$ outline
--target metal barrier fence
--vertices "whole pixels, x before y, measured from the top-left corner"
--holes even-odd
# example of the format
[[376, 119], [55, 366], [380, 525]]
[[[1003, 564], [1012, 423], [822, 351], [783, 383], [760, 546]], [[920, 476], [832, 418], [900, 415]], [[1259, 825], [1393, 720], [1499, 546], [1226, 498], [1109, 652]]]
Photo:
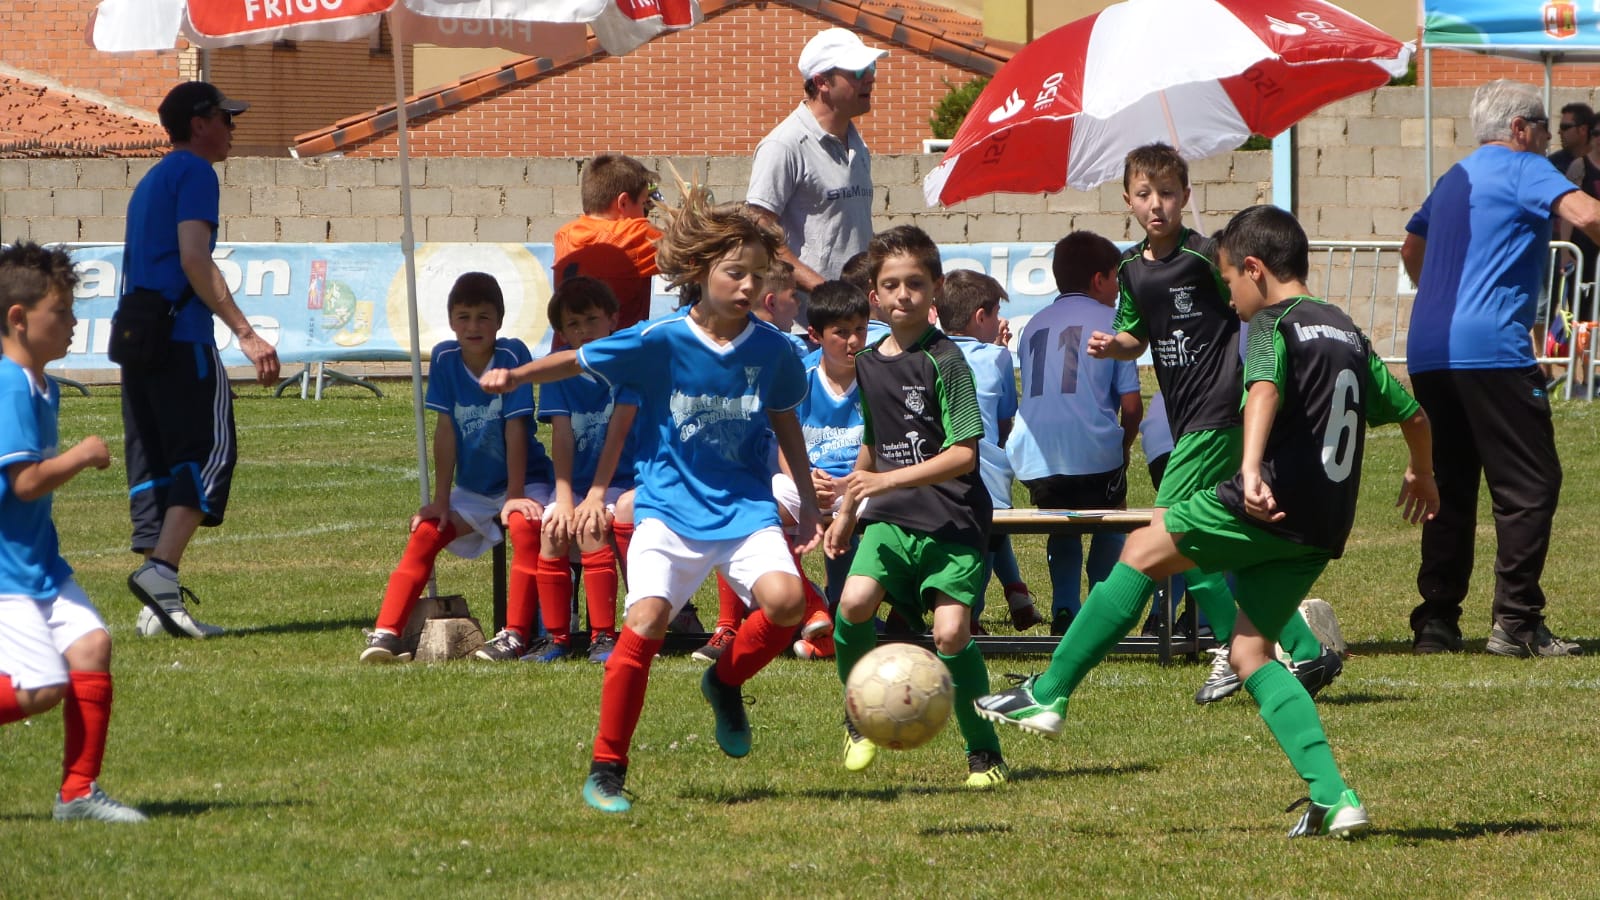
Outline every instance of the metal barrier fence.
[[[1401, 241], [1312, 241], [1308, 285], [1313, 293], [1342, 308], [1367, 335], [1384, 362], [1404, 366], [1407, 335], [1415, 290], [1400, 260]], [[1595, 281], [1578, 283], [1585, 264], [1582, 251], [1571, 242], [1551, 241], [1549, 275], [1533, 335], [1537, 363], [1566, 367], [1561, 377], [1564, 397], [1571, 398], [1575, 388], [1594, 384], [1595, 371], [1600, 365], [1589, 347], [1591, 333], [1600, 331], [1596, 323], [1579, 321], [1580, 300], [1598, 296]], [[1574, 265], [1564, 266], [1563, 252], [1571, 255]], [[1566, 338], [1558, 344], [1547, 340], [1547, 334]], [[1581, 367], [1581, 380], [1570, 377]]]

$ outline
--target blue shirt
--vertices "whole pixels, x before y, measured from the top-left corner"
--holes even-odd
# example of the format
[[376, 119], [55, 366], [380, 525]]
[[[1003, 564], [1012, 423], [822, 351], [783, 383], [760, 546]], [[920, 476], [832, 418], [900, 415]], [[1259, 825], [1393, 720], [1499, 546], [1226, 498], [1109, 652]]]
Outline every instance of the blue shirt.
[[853, 471], [861, 448], [863, 425], [858, 388], [854, 380], [842, 395], [836, 395], [824, 377], [820, 365], [807, 370], [808, 391], [805, 398], [796, 410], [804, 436], [811, 467], [840, 478]]
[[[586, 374], [543, 385], [539, 397], [539, 419], [547, 422], [558, 416], [568, 416], [573, 434], [573, 453], [571, 481], [576, 501], [580, 502], [592, 485], [607, 433], [617, 403], [640, 404], [639, 396], [631, 389], [609, 386]], [[633, 486], [636, 449], [635, 429], [630, 429], [619, 461], [610, 482], [611, 487], [629, 488]]]
[[53, 381], [36, 384], [31, 373], [7, 357], [0, 357], [0, 594], [28, 596], [36, 600], [55, 600], [73, 571], [60, 554], [57, 533], [52, 520], [52, 495], [48, 493], [32, 502], [17, 498], [9, 469], [15, 464], [41, 462], [57, 455], [59, 390]]
[[[219, 219], [219, 181], [213, 165], [188, 150], [176, 150], [169, 153], [145, 174], [131, 195], [127, 209], [124, 260], [124, 292], [139, 288], [156, 290], [175, 303], [191, 285], [181, 265], [177, 224], [186, 221], [203, 221], [211, 226], [209, 248], [214, 250]], [[215, 345], [213, 312], [197, 297], [192, 297], [182, 308], [173, 327], [172, 340]]]
[[679, 535], [700, 540], [740, 539], [779, 521], [770, 485], [768, 411], [792, 410], [805, 398], [806, 374], [780, 332], [750, 315], [745, 329], [728, 344], [719, 345], [682, 311], [677, 316], [650, 321], [585, 345], [577, 351], [580, 366], [608, 384], [632, 388], [639, 396], [636, 521], [656, 517]]
[[949, 335], [951, 339], [964, 355], [972, 371], [984, 433], [979, 445], [980, 474], [995, 506], [1009, 509], [1012, 472], [1004, 450], [1000, 446], [999, 422], [1016, 417], [1018, 403], [1015, 371], [1010, 352], [1007, 348], [963, 335]]
[[1547, 268], [1553, 203], [1576, 187], [1541, 156], [1491, 144], [1481, 146], [1444, 174], [1407, 226], [1408, 232], [1428, 241], [1411, 317], [1407, 343], [1407, 368], [1413, 373], [1439, 370], [1521, 368], [1534, 365], [1530, 333]]
[[[455, 485], [485, 496], [496, 497], [506, 492], [508, 472], [505, 437], [505, 422], [515, 418], [528, 418], [528, 446], [525, 484], [549, 483], [554, 478], [550, 462], [537, 438], [533, 422], [534, 402], [532, 387], [525, 384], [504, 395], [486, 393], [477, 383], [481, 373], [472, 371], [465, 362], [458, 341], [447, 339], [433, 348], [425, 404], [427, 408], [449, 416], [455, 437], [456, 449]], [[520, 339], [498, 338], [488, 368], [514, 368], [532, 360], [528, 349]]]

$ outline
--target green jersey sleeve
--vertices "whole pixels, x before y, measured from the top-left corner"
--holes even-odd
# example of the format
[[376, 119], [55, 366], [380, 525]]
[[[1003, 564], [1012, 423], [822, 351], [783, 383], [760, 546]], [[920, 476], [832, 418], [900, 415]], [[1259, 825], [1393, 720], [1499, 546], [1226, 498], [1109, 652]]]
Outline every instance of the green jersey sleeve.
[[983, 438], [984, 428], [974, 379], [971, 369], [964, 356], [953, 345], [946, 343], [953, 351], [930, 355], [938, 373], [938, 393], [945, 439], [940, 450], [973, 438]]
[[1367, 420], [1369, 425], [1376, 426], [1404, 421], [1413, 415], [1421, 406], [1393, 376], [1386, 365], [1377, 354], [1368, 351], [1368, 371], [1369, 381], [1367, 393], [1370, 399], [1367, 405]]
[[1128, 332], [1141, 341], [1149, 340], [1148, 326], [1143, 320], [1134, 299], [1130, 282], [1119, 266], [1118, 280], [1119, 296], [1113, 322], [1113, 332]]
[[1250, 323], [1247, 352], [1244, 367], [1244, 386], [1246, 394], [1252, 384], [1259, 381], [1271, 381], [1278, 389], [1281, 403], [1287, 392], [1287, 374], [1285, 369], [1286, 347], [1278, 325], [1282, 317], [1291, 307], [1272, 307], [1258, 312]]

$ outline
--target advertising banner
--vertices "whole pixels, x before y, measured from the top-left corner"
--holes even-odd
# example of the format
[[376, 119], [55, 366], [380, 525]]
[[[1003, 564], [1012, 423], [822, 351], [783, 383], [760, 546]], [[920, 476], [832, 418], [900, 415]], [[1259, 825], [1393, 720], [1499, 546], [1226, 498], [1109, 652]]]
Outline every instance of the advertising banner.
[[1503, 0], [1425, 0], [1423, 45], [1492, 51], [1499, 49], [1514, 49], [1526, 52], [1558, 53], [1600, 45], [1600, 8], [1593, 3], [1574, 0], [1524, 0], [1520, 3]]

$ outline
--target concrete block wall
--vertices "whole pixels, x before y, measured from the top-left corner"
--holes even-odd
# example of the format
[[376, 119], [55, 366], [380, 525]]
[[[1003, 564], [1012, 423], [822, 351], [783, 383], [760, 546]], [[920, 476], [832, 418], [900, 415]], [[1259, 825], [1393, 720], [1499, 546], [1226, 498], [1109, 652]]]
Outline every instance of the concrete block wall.
[[[1426, 134], [1420, 89], [1387, 88], [1332, 105], [1301, 123], [1297, 132], [1295, 210], [1314, 240], [1397, 240], [1430, 186], [1423, 162]], [[394, 159], [351, 158], [312, 160], [238, 158], [220, 165], [223, 241], [398, 241], [401, 233], [400, 163]], [[464, 159], [436, 157], [412, 161], [410, 172], [416, 240], [547, 242], [559, 226], [580, 213], [581, 159], [531, 158]], [[1125, 210], [1120, 183], [1046, 196], [994, 195], [942, 209], [929, 209], [922, 200], [921, 180], [938, 162], [937, 156], [883, 154], [874, 157], [876, 219], [880, 227], [915, 222], [941, 242], [1052, 241], [1074, 229], [1090, 229], [1117, 240], [1137, 238], [1138, 230]], [[0, 241], [120, 241], [128, 198], [153, 160], [16, 160], [0, 160]], [[1272, 198], [1270, 153], [1235, 152], [1192, 163], [1193, 200], [1207, 231], [1220, 226], [1232, 212]], [[741, 199], [748, 183], [749, 158], [742, 156], [640, 157], [660, 174], [669, 202], [675, 195], [671, 171], [710, 187], [721, 200]], [[1476, 146], [1467, 121], [1470, 88], [1435, 90], [1434, 170], [1439, 173]], [[1594, 101], [1594, 92], [1565, 88], [1554, 95], [1553, 108], [1572, 100]]]

